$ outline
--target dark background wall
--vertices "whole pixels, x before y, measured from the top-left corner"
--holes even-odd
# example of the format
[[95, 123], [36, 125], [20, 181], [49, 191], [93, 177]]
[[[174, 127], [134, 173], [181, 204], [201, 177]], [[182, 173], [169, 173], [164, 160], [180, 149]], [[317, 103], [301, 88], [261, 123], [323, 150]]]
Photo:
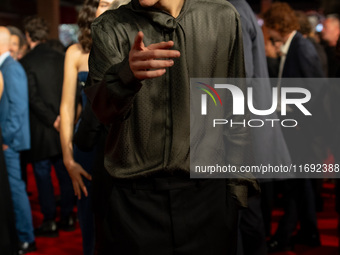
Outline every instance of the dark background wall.
[[50, 25], [51, 33], [51, 38], [58, 38], [58, 24], [75, 24], [77, 19], [77, 11], [82, 4], [83, 0], [19, 0], [0, 0], [0, 24], [5, 26], [10, 25], [16, 26], [22, 29], [23, 25], [23, 21], [25, 17], [32, 15], [37, 15], [42, 17], [46, 19]]
[[[51, 38], [58, 38], [58, 24], [75, 24], [77, 17], [77, 11], [83, 2], [83, 0], [0, 0], [0, 25], [13, 25], [22, 29], [23, 20], [26, 16], [35, 15], [39, 15], [47, 20], [51, 28]], [[334, 13], [336, 12], [340, 13], [340, 0], [286, 0], [291, 4], [293, 8], [306, 11], [313, 10], [320, 11], [326, 14]], [[273, 0], [247, 0], [256, 13], [260, 13], [268, 8]]]

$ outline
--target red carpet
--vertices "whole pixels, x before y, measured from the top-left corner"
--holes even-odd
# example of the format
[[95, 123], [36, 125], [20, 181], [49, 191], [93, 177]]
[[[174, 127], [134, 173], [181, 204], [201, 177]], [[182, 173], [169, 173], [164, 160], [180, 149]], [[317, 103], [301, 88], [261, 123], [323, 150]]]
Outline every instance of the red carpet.
[[[78, 222], [77, 224], [76, 230], [71, 232], [59, 231], [59, 237], [53, 238], [40, 237], [36, 238], [36, 242], [38, 250], [35, 252], [29, 253], [27, 254], [38, 255], [82, 255], [82, 240], [80, 228]], [[39, 226], [42, 222], [43, 216], [40, 211], [40, 208], [38, 200], [38, 194], [32, 168], [28, 167], [27, 177], [28, 179], [28, 191], [32, 193], [30, 197], [31, 206], [34, 226], [35, 227]], [[52, 171], [53, 185], [54, 185], [55, 195], [59, 195], [58, 181], [54, 171]], [[76, 206], [75, 211], [76, 213]]]
[[[339, 240], [337, 233], [338, 216], [335, 211], [335, 207], [334, 184], [330, 183], [326, 183], [324, 186], [323, 196], [324, 200], [324, 211], [318, 214], [318, 224], [321, 236], [322, 247], [312, 248], [300, 245], [296, 246], [294, 252], [275, 253], [274, 255], [334, 255], [338, 254]], [[28, 254], [37, 255], [82, 255], [82, 240], [79, 225], [77, 224], [76, 230], [72, 232], [59, 231], [59, 237], [55, 238], [36, 238], [36, 240], [38, 251]], [[33, 193], [30, 197], [34, 224], [35, 227], [41, 224], [43, 217], [40, 211], [38, 200], [38, 195], [32, 169], [30, 166], [28, 169], [28, 191]], [[273, 218], [272, 231], [274, 232], [277, 227], [277, 223], [283, 212], [279, 210], [273, 210]], [[52, 171], [55, 194], [59, 195], [58, 183], [54, 171]]]
[[[339, 240], [337, 232], [338, 217], [335, 211], [335, 205], [334, 184], [325, 182], [322, 195], [324, 199], [324, 207], [323, 212], [318, 213], [318, 225], [321, 237], [321, 242], [322, 246], [315, 248], [311, 248], [307, 246], [299, 245], [296, 246], [294, 252], [290, 252], [272, 253], [274, 255], [335, 255], [339, 254]], [[273, 210], [273, 215], [272, 234], [276, 230], [278, 221], [283, 213], [284, 212], [277, 210]]]

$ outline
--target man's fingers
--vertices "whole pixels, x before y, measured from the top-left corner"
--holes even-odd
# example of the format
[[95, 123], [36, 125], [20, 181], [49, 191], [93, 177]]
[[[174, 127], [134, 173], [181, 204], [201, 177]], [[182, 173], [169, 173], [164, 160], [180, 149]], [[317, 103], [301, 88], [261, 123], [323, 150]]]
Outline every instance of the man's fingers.
[[142, 71], [137, 71], [135, 72], [135, 76], [136, 78], [141, 80], [146, 79], [156, 78], [161, 76], [166, 73], [166, 69], [156, 69], [158, 70]]
[[133, 63], [132, 68], [137, 71], [141, 70], [144, 71], [150, 69], [162, 69], [170, 67], [174, 65], [174, 61], [172, 60], [147, 60], [145, 61], [140, 61]]
[[[166, 68], [170, 67], [175, 64], [172, 58], [176, 58], [180, 57], [180, 52], [176, 50], [171, 50], [169, 49], [175, 45], [173, 41], [154, 43], [145, 48], [143, 41], [144, 35], [141, 31], [136, 35], [135, 40], [129, 55], [129, 64], [132, 71], [135, 77], [140, 80], [154, 78], [162, 76], [166, 72]], [[85, 177], [87, 175], [83, 174]]]
[[144, 35], [143, 32], [139, 31], [136, 36], [135, 39], [134, 44], [132, 48], [138, 50], [143, 50], [144, 47], [143, 40]]
[[151, 50], [149, 51], [142, 51], [135, 54], [134, 55], [132, 58], [132, 60], [145, 60], [156, 59], [165, 58], [163, 59], [170, 58], [176, 58], [180, 57], [180, 52], [176, 50]]
[[[165, 41], [162, 42], [151, 44], [147, 47], [146, 48], [150, 50], [161, 49], [168, 49], [174, 46], [174, 42], [172, 41], [163, 42]], [[144, 35], [142, 31], [139, 31], [136, 36], [135, 39], [134, 44], [132, 48], [138, 50], [142, 50], [146, 47], [145, 46], [143, 42]]]
[[172, 41], [166, 41], [168, 42], [163, 42], [152, 44], [151, 43], [148, 47], [147, 45], [147, 49], [151, 50], [162, 49], [168, 49], [174, 46], [174, 42]]

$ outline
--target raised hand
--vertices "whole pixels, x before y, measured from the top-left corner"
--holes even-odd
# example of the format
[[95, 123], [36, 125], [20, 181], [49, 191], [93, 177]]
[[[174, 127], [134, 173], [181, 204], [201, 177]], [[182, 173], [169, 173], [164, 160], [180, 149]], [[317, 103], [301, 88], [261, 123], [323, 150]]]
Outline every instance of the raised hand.
[[175, 62], [171, 59], [180, 57], [180, 52], [176, 50], [168, 50], [174, 45], [174, 41], [163, 42], [152, 44], [146, 47], [143, 42], [144, 33], [139, 31], [135, 38], [134, 44], [130, 51], [129, 56], [129, 61], [130, 67], [135, 77], [140, 80], [154, 78], [162, 76], [166, 72], [166, 68], [171, 67]]

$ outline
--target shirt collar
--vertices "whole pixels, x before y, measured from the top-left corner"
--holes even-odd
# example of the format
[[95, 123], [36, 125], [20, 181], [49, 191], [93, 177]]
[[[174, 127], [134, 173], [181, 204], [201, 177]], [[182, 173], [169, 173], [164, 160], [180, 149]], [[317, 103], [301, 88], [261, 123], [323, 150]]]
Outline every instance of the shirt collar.
[[1, 66], [5, 60], [10, 54], [10, 52], [8, 51], [0, 55], [0, 68]]
[[138, 0], [132, 0], [131, 3], [132, 10], [141, 14], [147, 17], [153, 22], [161, 26], [163, 30], [171, 32], [177, 28], [178, 23], [182, 18], [185, 14], [189, 8], [191, 3], [191, 0], [185, 0], [183, 6], [179, 15], [175, 18], [173, 17], [168, 13], [164, 11], [151, 7], [146, 8], [141, 6]]
[[292, 33], [291, 31], [291, 34], [290, 34], [288, 39], [284, 45], [282, 45], [281, 50], [282, 54], [285, 55], [287, 54], [291, 43], [293, 38], [295, 35], [297, 31], [295, 29]]

